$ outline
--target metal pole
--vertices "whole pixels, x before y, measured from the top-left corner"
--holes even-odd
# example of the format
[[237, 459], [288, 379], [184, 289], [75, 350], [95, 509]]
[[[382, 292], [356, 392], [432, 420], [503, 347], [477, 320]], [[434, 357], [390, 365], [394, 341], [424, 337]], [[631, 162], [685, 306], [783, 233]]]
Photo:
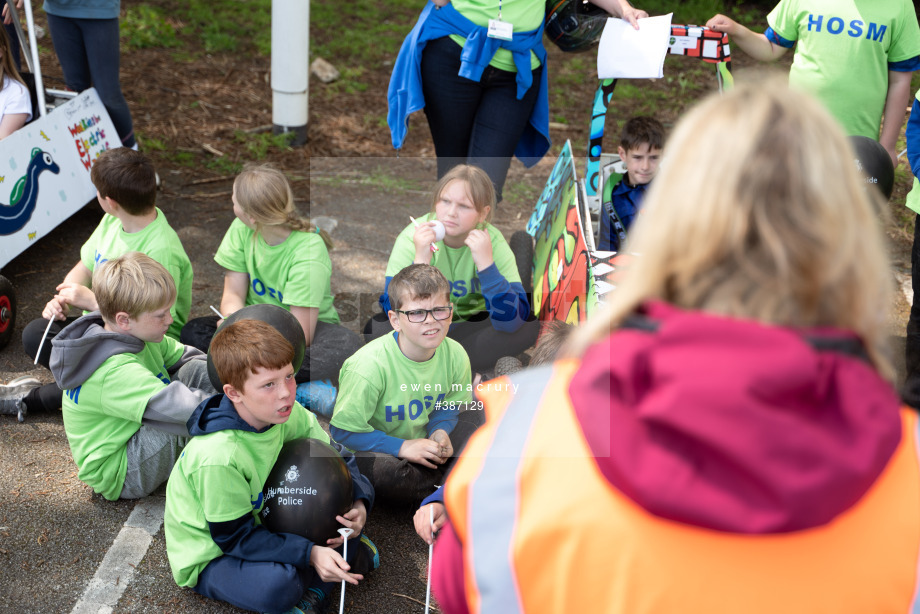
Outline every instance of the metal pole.
[[272, 0], [272, 48], [271, 57], [272, 117], [274, 134], [294, 132], [292, 145], [301, 146], [307, 141], [309, 66], [308, 58], [309, 50], [309, 0]]

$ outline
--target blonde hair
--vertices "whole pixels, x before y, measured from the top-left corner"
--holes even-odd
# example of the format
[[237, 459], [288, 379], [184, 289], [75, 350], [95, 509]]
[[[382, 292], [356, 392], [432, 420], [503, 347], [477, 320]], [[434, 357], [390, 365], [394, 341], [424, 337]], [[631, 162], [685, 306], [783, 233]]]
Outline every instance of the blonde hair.
[[104, 262], [95, 269], [92, 280], [92, 288], [102, 316], [107, 323], [114, 324], [116, 313], [125, 312], [132, 318], [167, 306], [171, 308], [176, 299], [177, 292], [174, 280], [168, 271], [159, 263], [143, 253], [137, 252], [128, 252], [118, 257]]
[[860, 337], [875, 367], [885, 377], [893, 380], [894, 372], [888, 357], [885, 321], [892, 288], [882, 226], [880, 205], [874, 191], [867, 191], [855, 168], [853, 150], [834, 120], [811, 98], [769, 78], [765, 84], [742, 86], [722, 97], [710, 97], [686, 115], [666, 146], [667, 162], [646, 196], [629, 248], [638, 255], [611, 298], [609, 307], [576, 334], [571, 350], [577, 354], [606, 335], [646, 300], [657, 299], [688, 309], [791, 327], [831, 326], [852, 331]]
[[482, 213], [486, 207], [490, 207], [484, 221], [486, 223], [490, 221], [495, 207], [495, 191], [491, 179], [481, 168], [471, 165], [462, 164], [454, 167], [450, 170], [439, 180], [434, 189], [431, 211], [434, 212], [442, 193], [452, 181], [458, 180], [465, 183], [467, 193], [478, 213]]
[[311, 223], [309, 219], [302, 217], [295, 207], [293, 193], [287, 179], [281, 171], [268, 164], [261, 165], [247, 165], [234, 181], [234, 190], [237, 203], [244, 213], [254, 220], [256, 234], [260, 234], [264, 226], [284, 226], [293, 231], [316, 232], [321, 236], [328, 249], [332, 249], [333, 244], [328, 234]]

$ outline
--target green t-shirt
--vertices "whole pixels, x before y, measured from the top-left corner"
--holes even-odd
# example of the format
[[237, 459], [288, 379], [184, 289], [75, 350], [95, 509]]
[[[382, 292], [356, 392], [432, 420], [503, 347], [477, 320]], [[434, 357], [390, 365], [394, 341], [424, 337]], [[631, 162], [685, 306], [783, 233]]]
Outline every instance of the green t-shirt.
[[160, 344], [145, 343], [143, 350], [137, 354], [129, 353], [118, 354], [105, 360], [83, 384], [75, 388], [63, 391], [62, 406], [64, 426], [74, 460], [79, 470], [78, 478], [109, 500], [118, 500], [123, 487], [127, 468], [127, 442], [139, 429], [149, 399], [171, 382], [167, 370], [183, 356], [185, 346], [165, 335]]
[[920, 32], [913, 4], [906, 0], [855, 0], [844, 2], [837, 0], [782, 0], [767, 17], [768, 23], [779, 36], [797, 42], [790, 74], [790, 83], [813, 93], [839, 121], [848, 135], [861, 135], [877, 139], [888, 88], [888, 64], [907, 60], [920, 55]]
[[190, 313], [193, 273], [190, 261], [177, 234], [171, 227], [162, 211], [157, 208], [157, 218], [143, 229], [134, 233], [125, 232], [118, 218], [106, 213], [90, 237], [81, 248], [81, 262], [92, 272], [98, 264], [118, 257], [127, 252], [134, 251], [143, 253], [163, 265], [173, 278], [177, 289], [177, 299], [170, 313], [174, 320], [167, 333], [172, 338], [178, 340], [181, 329], [187, 321]]
[[471, 401], [471, 369], [468, 355], [459, 343], [447, 337], [437, 349], [433, 357], [426, 362], [416, 362], [406, 357], [400, 349], [392, 332], [363, 346], [345, 362], [340, 373], [340, 389], [330, 424], [349, 432], [366, 433], [377, 430], [391, 436], [406, 440], [426, 437], [428, 420], [437, 403], [445, 403], [448, 407]]
[[[455, 9], [468, 19], [477, 25], [488, 28], [489, 19], [497, 19], [501, 4], [502, 21], [511, 23], [513, 27], [513, 32], [524, 32], [531, 31], [539, 27], [545, 16], [545, 3], [531, 0], [476, 0], [451, 0]], [[490, 64], [499, 69], [512, 72], [516, 71], [511, 52], [501, 47], [496, 52]], [[531, 70], [537, 68], [540, 64], [535, 53], [531, 52]], [[450, 38], [462, 46], [465, 44], [465, 37], [451, 34]]]
[[[451, 300], [455, 305], [453, 321], [466, 320], [486, 309], [485, 299], [481, 292], [481, 284], [471, 250], [466, 246], [455, 248], [449, 247], [442, 242], [437, 243], [439, 251], [432, 254], [431, 264], [440, 270], [451, 284]], [[490, 237], [493, 251], [493, 259], [500, 274], [510, 283], [521, 283], [514, 255], [500, 231], [491, 224], [486, 224], [486, 229]], [[386, 276], [391, 277], [413, 262], [415, 257], [415, 246], [413, 240], [415, 226], [410, 224], [397, 237], [387, 265]], [[435, 213], [430, 213], [418, 219], [420, 224], [435, 219]]]
[[215, 261], [229, 271], [248, 273], [250, 281], [245, 305], [269, 303], [288, 309], [292, 306], [319, 309], [318, 320], [329, 323], [339, 323], [339, 317], [333, 306], [331, 287], [331, 261], [325, 245], [319, 234], [295, 231], [281, 244], [270, 246], [258, 235], [240, 220], [235, 218], [225, 235], [215, 256]]
[[178, 585], [192, 587], [197, 585], [200, 572], [214, 559], [224, 554], [210, 536], [208, 523], [232, 521], [250, 513], [260, 525], [259, 514], [263, 505], [263, 490], [265, 482], [277, 459], [283, 444], [293, 439], [314, 438], [329, 444], [329, 438], [313, 415], [296, 402], [289, 419], [260, 433], [230, 429], [193, 437], [176, 462], [167, 484], [165, 512], [165, 533], [168, 557], [173, 576]]

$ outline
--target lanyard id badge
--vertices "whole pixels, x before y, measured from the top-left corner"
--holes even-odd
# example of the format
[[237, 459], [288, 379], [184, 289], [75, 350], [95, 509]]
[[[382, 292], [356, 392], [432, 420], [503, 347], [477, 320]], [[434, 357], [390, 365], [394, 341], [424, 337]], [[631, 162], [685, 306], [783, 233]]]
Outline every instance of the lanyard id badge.
[[513, 23], [502, 21], [501, 0], [499, 0], [499, 9], [497, 19], [490, 19], [488, 23], [487, 37], [507, 41], [511, 41], [513, 37]]
[[490, 19], [488, 25], [487, 37], [508, 41], [511, 41], [513, 37], [513, 26], [511, 23], [502, 21], [500, 19]]

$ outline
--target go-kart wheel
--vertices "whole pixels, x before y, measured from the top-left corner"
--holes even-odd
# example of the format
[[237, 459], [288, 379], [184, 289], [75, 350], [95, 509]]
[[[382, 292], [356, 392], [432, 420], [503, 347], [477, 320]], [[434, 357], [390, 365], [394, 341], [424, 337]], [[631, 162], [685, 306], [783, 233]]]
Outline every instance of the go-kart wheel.
[[0, 349], [4, 349], [11, 339], [13, 335], [15, 327], [16, 303], [15, 291], [12, 284], [7, 278], [0, 276]]

